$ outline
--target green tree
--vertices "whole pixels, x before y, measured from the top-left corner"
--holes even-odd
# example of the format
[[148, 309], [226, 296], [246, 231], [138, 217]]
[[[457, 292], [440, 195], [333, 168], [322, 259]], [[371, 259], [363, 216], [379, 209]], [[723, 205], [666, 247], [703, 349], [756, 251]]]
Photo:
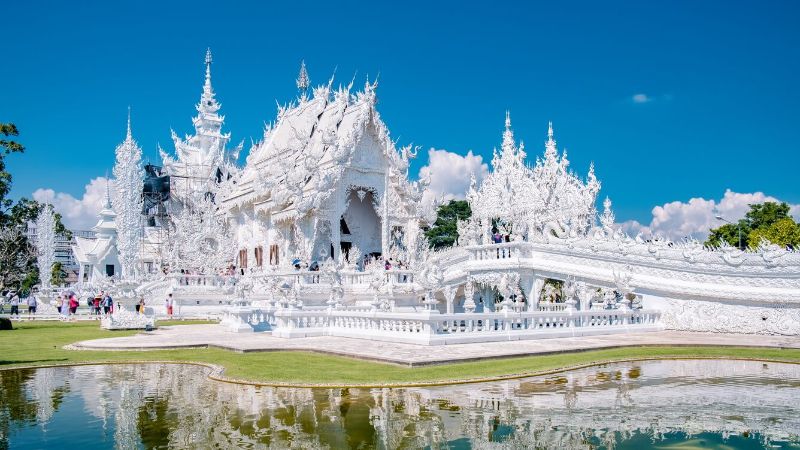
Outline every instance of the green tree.
[[59, 286], [64, 285], [67, 277], [67, 272], [63, 269], [63, 265], [60, 261], [56, 261], [52, 266], [51, 275], [51, 284], [54, 286]]
[[[21, 144], [10, 138], [16, 137], [19, 133], [17, 127], [11, 123], [0, 123], [0, 291], [10, 288], [19, 289], [24, 286], [30, 287], [38, 281], [38, 274], [36, 270], [36, 258], [31, 244], [26, 237], [27, 222], [35, 220], [43, 206], [36, 201], [23, 198], [16, 201], [7, 197], [10, 192], [12, 184], [12, 175], [6, 170], [5, 157], [13, 153], [23, 153], [25, 149]], [[56, 232], [64, 235], [70, 240], [71, 234], [63, 225], [60, 215], [56, 214]]]
[[796, 223], [792, 218], [786, 217], [775, 222], [768, 226], [764, 226], [751, 231], [748, 236], [748, 242], [751, 247], [757, 246], [763, 238], [770, 242], [784, 247], [789, 246], [795, 248], [800, 247], [800, 224]]
[[789, 216], [790, 208], [786, 202], [765, 202], [760, 204], [749, 204], [750, 209], [741, 220], [734, 224], [726, 224], [710, 230], [709, 237], [705, 244], [709, 246], [719, 246], [723, 241], [733, 246], [739, 246], [739, 237], [741, 231], [741, 249], [758, 246], [762, 237], [775, 244], [796, 246], [800, 244], [795, 237], [796, 222]]
[[469, 205], [466, 200], [450, 200], [450, 202], [439, 206], [437, 213], [437, 219], [434, 224], [425, 234], [431, 246], [436, 249], [446, 247], [453, 246], [458, 237], [457, 226], [457, 220], [463, 220], [471, 216], [471, 211]]
[[750, 204], [750, 210], [745, 214], [745, 219], [751, 230], [768, 227], [783, 219], [789, 218], [789, 214], [790, 208], [788, 204], [784, 202], [780, 203], [772, 202], [765, 202], [761, 204]]
[[741, 248], [744, 249], [747, 245], [748, 233], [751, 231], [745, 220], [741, 219], [737, 224], [725, 224], [715, 229], [711, 229], [708, 238], [705, 243], [706, 246], [713, 247], [719, 247], [723, 241], [734, 247], [739, 247], [741, 235]]

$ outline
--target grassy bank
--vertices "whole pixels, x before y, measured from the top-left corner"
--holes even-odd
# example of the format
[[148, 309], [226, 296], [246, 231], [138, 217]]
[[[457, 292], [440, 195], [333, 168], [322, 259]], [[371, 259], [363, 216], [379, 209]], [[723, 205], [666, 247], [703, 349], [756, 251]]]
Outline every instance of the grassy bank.
[[[225, 367], [225, 377], [264, 383], [370, 385], [440, 382], [451, 380], [482, 379], [543, 372], [563, 368], [616, 360], [658, 358], [734, 358], [800, 362], [800, 350], [787, 349], [703, 347], [638, 347], [499, 359], [412, 368], [304, 352], [271, 352], [242, 354], [220, 349], [191, 349], [144, 351], [72, 351], [62, 349], [64, 345], [83, 340], [131, 335], [137, 331], [112, 332], [99, 329], [98, 323], [14, 322], [15, 330], [0, 332], [0, 369], [24, 366], [130, 361], [169, 361], [209, 363]], [[171, 322], [176, 325], [197, 322]]]

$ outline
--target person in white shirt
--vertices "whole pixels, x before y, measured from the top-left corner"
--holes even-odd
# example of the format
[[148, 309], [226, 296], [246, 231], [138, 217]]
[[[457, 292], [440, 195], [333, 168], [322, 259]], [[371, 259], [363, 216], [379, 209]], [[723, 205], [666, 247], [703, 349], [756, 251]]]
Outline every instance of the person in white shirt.
[[11, 298], [10, 304], [11, 308], [10, 316], [11, 315], [16, 315], [19, 319], [19, 309], [20, 299], [19, 295], [15, 293]]
[[38, 301], [36, 297], [32, 292], [27, 299], [28, 311], [28, 315], [31, 316], [32, 314], [35, 315], [38, 304]]

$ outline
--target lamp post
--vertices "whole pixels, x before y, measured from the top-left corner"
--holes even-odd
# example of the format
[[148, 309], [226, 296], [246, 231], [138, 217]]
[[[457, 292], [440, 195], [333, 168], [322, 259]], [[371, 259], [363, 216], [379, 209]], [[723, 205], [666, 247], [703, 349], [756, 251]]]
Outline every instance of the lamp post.
[[[737, 223], [736, 225], [738, 230], [738, 239], [739, 243], [738, 247], [741, 251], [742, 247], [741, 228], [741, 224]], [[715, 218], [718, 220], [725, 222], [729, 224], [734, 224], [734, 223], [730, 221], [725, 219], [722, 215], [716, 213]]]

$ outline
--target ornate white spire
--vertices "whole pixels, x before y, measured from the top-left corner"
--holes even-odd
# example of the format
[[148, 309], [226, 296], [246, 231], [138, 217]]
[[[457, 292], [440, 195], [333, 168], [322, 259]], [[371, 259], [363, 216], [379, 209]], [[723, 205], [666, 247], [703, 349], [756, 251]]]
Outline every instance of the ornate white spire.
[[206, 69], [204, 91], [208, 92], [212, 92], [211, 83], [211, 64], [213, 60], [212, 55], [210, 48], [207, 48], [207, 51], [205, 59]]
[[546, 142], [545, 159], [555, 159], [557, 155], [557, 146], [554, 137], [552, 122], [550, 121], [548, 124], [548, 139]]
[[515, 149], [515, 145], [513, 132], [511, 128], [511, 122], [510, 115], [509, 111], [506, 111], [505, 125], [505, 129], [503, 134], [502, 151], [504, 154], [509, 151], [513, 153]]
[[601, 225], [607, 230], [612, 230], [615, 222], [615, 216], [611, 208], [612, 204], [611, 200], [607, 196], [603, 203], [604, 208], [603, 213], [600, 218]]
[[143, 174], [141, 163], [142, 150], [132, 138], [129, 113], [126, 137], [125, 141], [116, 148], [116, 161], [113, 171], [115, 182], [115, 192], [112, 202], [114, 210], [117, 214], [115, 219], [118, 237], [117, 247], [119, 252], [119, 258], [122, 268], [122, 274], [124, 278], [134, 277], [136, 260], [139, 255], [142, 202]]
[[310, 84], [310, 79], [307, 72], [306, 66], [303, 59], [301, 62], [301, 66], [299, 74], [296, 80], [297, 89], [301, 90], [302, 94], [305, 95]]
[[112, 204], [110, 190], [110, 180], [108, 176], [108, 172], [106, 170], [106, 198], [105, 209], [110, 210], [112, 210]]
[[196, 129], [198, 126], [209, 130], [218, 132], [221, 120], [217, 114], [220, 106], [216, 100], [211, 81], [211, 71], [212, 55], [209, 47], [206, 52], [205, 61], [206, 67], [205, 80], [200, 102], [197, 108], [199, 113], [195, 121]]
[[131, 109], [129, 105], [128, 108], [127, 129], [126, 137], [126, 141], [128, 141], [132, 140], [131, 123]]

